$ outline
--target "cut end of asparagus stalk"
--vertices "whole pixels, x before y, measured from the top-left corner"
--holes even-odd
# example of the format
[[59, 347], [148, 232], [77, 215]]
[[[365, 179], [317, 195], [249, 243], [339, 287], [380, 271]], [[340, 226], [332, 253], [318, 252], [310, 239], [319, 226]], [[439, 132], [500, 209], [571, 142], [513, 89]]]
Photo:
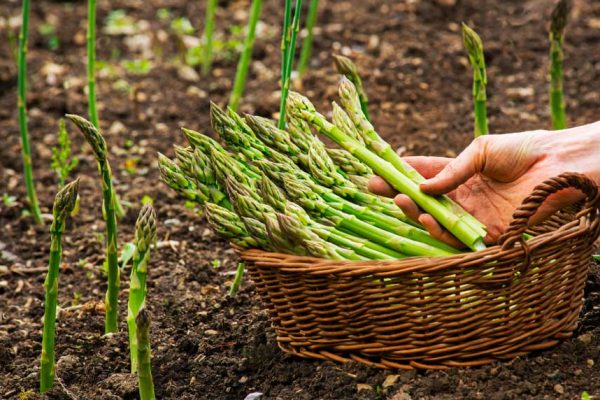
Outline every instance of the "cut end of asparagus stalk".
[[72, 114], [66, 114], [65, 116], [70, 120], [77, 126], [84, 136], [86, 140], [90, 145], [95, 155], [98, 160], [102, 160], [106, 159], [107, 155], [107, 146], [105, 141], [99, 129], [94, 126], [91, 122], [85, 119], [80, 116]]
[[570, 9], [570, 0], [560, 0], [557, 4], [552, 13], [551, 20], [550, 32], [553, 38], [561, 40], [563, 38], [568, 16]]

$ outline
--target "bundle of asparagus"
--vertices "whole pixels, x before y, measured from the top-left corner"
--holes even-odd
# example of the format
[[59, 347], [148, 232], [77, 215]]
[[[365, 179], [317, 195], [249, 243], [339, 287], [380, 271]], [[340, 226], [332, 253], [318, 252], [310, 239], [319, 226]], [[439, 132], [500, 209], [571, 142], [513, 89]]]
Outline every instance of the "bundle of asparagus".
[[[377, 133], [363, 112], [356, 89], [350, 81], [343, 80], [340, 87], [341, 106], [334, 103], [332, 123], [319, 113], [304, 96], [291, 92], [287, 107], [288, 115], [286, 129], [279, 129], [276, 122], [262, 117], [247, 115], [242, 117], [229, 108], [224, 110], [211, 103], [211, 124], [222, 143], [193, 130], [182, 129], [191, 146], [187, 147], [175, 146], [175, 159], [159, 154], [159, 166], [163, 181], [189, 201], [196, 203], [203, 211], [211, 228], [239, 248], [260, 248], [265, 250], [343, 260], [377, 260], [396, 259], [409, 256], [446, 256], [461, 252], [434, 238], [415, 221], [410, 221], [392, 201], [369, 193], [366, 189], [366, 181], [374, 174], [379, 174], [401, 192], [407, 194], [472, 250], [483, 249], [484, 227], [447, 197], [434, 198], [421, 192], [417, 186], [424, 179], [402, 160]], [[342, 149], [327, 148], [313, 133], [312, 128], [336, 142]]]

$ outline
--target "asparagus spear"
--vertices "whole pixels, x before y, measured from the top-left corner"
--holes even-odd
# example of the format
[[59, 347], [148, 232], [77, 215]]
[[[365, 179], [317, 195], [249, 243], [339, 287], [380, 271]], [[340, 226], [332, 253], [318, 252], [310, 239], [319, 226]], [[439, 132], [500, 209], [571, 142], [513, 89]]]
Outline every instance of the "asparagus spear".
[[75, 205], [78, 193], [79, 178], [63, 187], [56, 195], [53, 207], [53, 221], [50, 229], [51, 239], [50, 256], [48, 272], [44, 283], [45, 293], [42, 343], [40, 379], [40, 392], [43, 393], [50, 389], [53, 385], [55, 376], [55, 338], [59, 272], [62, 253], [62, 234], [64, 230], [66, 217], [71, 213]]
[[201, 192], [213, 202], [221, 205], [227, 208], [231, 209], [231, 205], [223, 189], [218, 181], [209, 156], [198, 148], [193, 149], [189, 147], [185, 148], [178, 146], [174, 146], [178, 166], [180, 167], [182, 172], [194, 183]]
[[229, 296], [235, 296], [235, 295], [238, 291], [242, 281], [244, 273], [245, 268], [245, 264], [243, 262], [239, 262], [241, 263], [238, 263], [236, 272], [234, 280], [230, 288], [229, 292]]
[[550, 68], [550, 106], [551, 110], [552, 126], [555, 130], [567, 128], [566, 119], [565, 104], [563, 90], [563, 65], [564, 55], [563, 51], [564, 33], [570, 6], [569, 0], [560, 0], [556, 6], [552, 13], [550, 30], [549, 34], [550, 40], [550, 57], [551, 61]]
[[351, 175], [356, 175], [360, 176], [369, 177], [373, 176], [373, 172], [369, 167], [359, 160], [354, 157], [349, 153], [345, 150], [341, 149], [334, 149], [328, 148], [327, 153], [334, 163], [350, 176]]
[[[343, 105], [365, 142], [366, 146], [371, 152], [370, 156], [375, 155], [386, 161], [391, 165], [392, 169], [395, 169], [415, 183], [420, 184], [425, 180], [419, 173], [408, 164], [380, 137], [371, 124], [362, 113], [355, 87], [349, 80], [342, 78], [339, 88], [339, 94]], [[478, 234], [483, 238], [486, 234], [485, 226], [469, 214], [456, 203], [446, 196], [441, 196], [435, 201], [439, 202], [449, 215], [454, 215], [460, 219], [460, 225], [466, 224], [470, 229]], [[377, 172], [373, 166], [369, 165], [376, 173]], [[364, 148], [358, 141], [359, 147]], [[298, 99], [307, 99], [302, 96]], [[325, 120], [321, 115], [319, 119]], [[368, 164], [366, 160], [360, 160]], [[382, 164], [377, 162], [378, 167]], [[481, 242], [478, 246], [482, 248]], [[312, 111], [314, 108], [311, 104]]]
[[92, 123], [77, 115], [68, 114], [65, 116], [75, 123], [91, 147], [97, 160], [98, 168], [102, 181], [104, 217], [106, 221], [106, 254], [108, 269], [108, 286], [105, 300], [106, 306], [105, 329], [105, 333], [110, 333], [117, 332], [118, 328], [118, 308], [119, 286], [120, 285], [117, 246], [117, 226], [115, 205], [116, 205], [111, 169], [107, 159], [108, 150], [104, 139], [99, 129], [95, 127]]
[[300, 76], [304, 73], [309, 62], [310, 56], [312, 51], [313, 35], [313, 30], [316, 22], [318, 7], [319, 0], [311, 0], [310, 3], [306, 22], [306, 26], [307, 34], [303, 41], [301, 52], [298, 64], [298, 72]]
[[410, 196], [418, 205], [435, 218], [461, 241], [474, 250], [484, 249], [483, 236], [458, 216], [448, 211], [437, 199], [422, 193], [417, 184], [399, 171], [389, 162], [367, 149], [357, 141], [347, 136], [339, 129], [327, 121], [322, 115], [318, 113], [308, 99], [298, 93], [292, 92], [289, 99], [290, 113], [298, 116], [310, 122], [322, 133], [331, 139], [372, 168], [374, 172], [386, 179], [395, 189]]
[[469, 60], [473, 70], [473, 94], [475, 122], [474, 127], [474, 137], [488, 134], [488, 128], [486, 104], [487, 99], [486, 92], [487, 79], [485, 61], [482, 42], [478, 34], [464, 23], [462, 23], [462, 31], [463, 43], [468, 55]]
[[158, 153], [158, 165], [162, 180], [170, 187], [187, 199], [201, 206], [210, 200], [191, 180], [186, 177], [177, 164], [161, 153]]
[[213, 56], [212, 52], [213, 48], [213, 37], [215, 22], [215, 16], [218, 3], [218, 0], [208, 0], [207, 2], [205, 14], [204, 42], [202, 69], [202, 71], [205, 76], [209, 74], [211, 67]]
[[249, 164], [241, 160], [235, 158], [217, 142], [211, 138], [198, 132], [183, 128], [183, 132], [190, 143], [207, 158], [213, 150], [219, 151], [232, 158], [237, 167], [250, 177], [257, 178], [260, 176], [257, 169], [253, 167]]
[[276, 210], [284, 214], [296, 218], [323, 239], [337, 245], [353, 250], [357, 253], [370, 259], [393, 259], [404, 258], [403, 254], [369, 241], [346, 233], [332, 227], [317, 223], [311, 219], [307, 213], [301, 207], [294, 203], [287, 200], [281, 190], [265, 175], [262, 178], [258, 186], [262, 199]]
[[151, 351], [149, 330], [150, 326], [150, 317], [145, 307], [140, 310], [136, 319], [137, 331], [138, 351], [137, 356], [139, 364], [138, 369], [138, 379], [140, 400], [154, 400], [155, 398], [153, 380], [151, 370]]
[[301, 205], [304, 209], [309, 211], [316, 215], [326, 218], [338, 227], [359, 234], [372, 241], [408, 255], [431, 256], [440, 256], [454, 254], [452, 252], [400, 236], [379, 228], [361, 220], [355, 216], [339, 210], [326, 202], [317, 195], [312, 192], [308, 187], [297, 180], [284, 177], [284, 184], [285, 190], [289, 197]]
[[140, 309], [144, 306], [147, 292], [146, 284], [147, 274], [147, 269], [150, 258], [150, 246], [156, 241], [156, 214], [151, 204], [145, 204], [142, 208], [136, 221], [135, 238], [135, 249], [133, 257], [133, 262], [130, 277], [130, 287], [128, 301], [128, 310], [127, 321], [129, 336], [131, 367], [131, 373], [137, 372], [138, 360], [137, 326], [135, 321]]
[[235, 110], [238, 106], [240, 101], [245, 84], [255, 39], [255, 33], [261, 10], [262, 0], [252, 0], [251, 8], [247, 28], [247, 32], [245, 37], [243, 50], [237, 67], [235, 79], [229, 102], [229, 106]]
[[299, 30], [299, 24], [302, 5], [302, 0], [296, 0], [293, 20], [290, 27], [289, 21], [291, 10], [291, 0], [285, 0], [285, 5], [284, 28], [282, 32], [282, 59], [281, 82], [281, 94], [278, 127], [282, 130], [286, 124], [286, 107], [287, 95], [289, 91], [295, 51], [297, 35]]
[[324, 240], [318, 235], [294, 218], [280, 213], [276, 213], [278, 224], [283, 232], [291, 238], [299, 243], [306, 248], [311, 255], [330, 259], [347, 260], [364, 260], [366, 258], [358, 254], [353, 250], [337, 246]]
[[42, 218], [34, 182], [32, 162], [27, 122], [26, 97], [27, 73], [27, 61], [26, 57], [27, 53], [29, 17], [30, 0], [23, 0], [22, 5], [22, 19], [19, 37], [18, 62], [18, 75], [17, 79], [18, 93], [18, 119], [21, 138], [21, 150], [23, 162], [24, 177], [31, 214], [36, 224], [43, 224]]
[[269, 245], [264, 235], [260, 235], [256, 236], [251, 234], [247, 229], [244, 223], [237, 214], [227, 209], [212, 203], [205, 203], [205, 213], [208, 222], [212, 229], [219, 235], [229, 239], [235, 245], [242, 248], [259, 248], [268, 249]]
[[[283, 158], [284, 162], [278, 162], [279, 166], [299, 176], [309, 180], [314, 179], [319, 183], [329, 188], [342, 197], [360, 204], [371, 206], [381, 212], [404, 221], [408, 221], [407, 217], [390, 199], [386, 199], [361, 191], [350, 181], [338, 172], [334, 164], [327, 154], [323, 143], [312, 136], [311, 142], [306, 151], [302, 150], [297, 146], [294, 148], [284, 143], [280, 148], [290, 147], [291, 152], [287, 155], [312, 173], [312, 177], [308, 174], [275, 150], [270, 150], [256, 138], [256, 144], [247, 144], [253, 146], [256, 153], [252, 155], [255, 166], [266, 158], [276, 160]], [[255, 132], [261, 132], [260, 136], [272, 136], [267, 141], [278, 142], [277, 137], [286, 138], [285, 131], [271, 134], [269, 132], [279, 129], [259, 118], [250, 118], [252, 126], [257, 125]], [[310, 148], [319, 148], [319, 165], [310, 165]], [[301, 151], [302, 155], [298, 156], [295, 151]], [[274, 154], [280, 154], [278, 157], [273, 157]]]
[[360, 103], [360, 107], [366, 119], [370, 121], [371, 119], [368, 112], [368, 98], [363, 88], [361, 79], [356, 66], [349, 58], [339, 55], [334, 55], [334, 62], [338, 73], [342, 75], [348, 79], [353, 83], [356, 88], [359, 98]]

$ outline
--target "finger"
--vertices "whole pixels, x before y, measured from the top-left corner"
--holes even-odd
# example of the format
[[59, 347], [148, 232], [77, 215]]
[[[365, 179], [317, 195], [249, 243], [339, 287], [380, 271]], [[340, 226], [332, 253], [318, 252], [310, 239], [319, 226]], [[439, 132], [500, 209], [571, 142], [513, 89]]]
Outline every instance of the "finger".
[[403, 194], [399, 194], [394, 197], [394, 202], [399, 206], [409, 219], [414, 221], [418, 221], [421, 214], [421, 211], [415, 202], [407, 196]]
[[412, 156], [407, 157], [403, 157], [403, 160], [407, 162], [411, 166], [419, 172], [423, 177], [427, 179], [431, 178], [435, 176], [445, 167], [452, 161], [452, 158], [440, 157]]
[[429, 232], [431, 236], [449, 245], [458, 249], [466, 247], [466, 246], [457, 239], [449, 232], [442, 227], [431, 215], [427, 214], [421, 214], [418, 221], [422, 224], [425, 229]]
[[434, 177], [419, 185], [424, 192], [434, 195], [439, 195], [447, 193], [453, 190], [477, 173], [483, 170], [485, 163], [485, 137], [482, 136], [473, 141], [458, 157], [451, 161]]
[[397, 191], [393, 189], [393, 187], [388, 184], [384, 179], [378, 176], [373, 176], [369, 181], [368, 186], [368, 190], [373, 193], [383, 196], [393, 198], [397, 193]]

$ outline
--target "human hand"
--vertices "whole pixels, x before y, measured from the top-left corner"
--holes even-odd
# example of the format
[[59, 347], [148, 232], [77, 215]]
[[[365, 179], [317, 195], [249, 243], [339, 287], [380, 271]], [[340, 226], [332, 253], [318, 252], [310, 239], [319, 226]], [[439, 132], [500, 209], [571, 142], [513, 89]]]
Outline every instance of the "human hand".
[[[482, 136], [476, 139], [455, 159], [438, 157], [406, 157], [405, 160], [427, 179], [420, 187], [423, 192], [433, 195], [447, 194], [487, 227], [488, 234], [485, 240], [488, 244], [494, 242], [505, 230], [512, 218], [512, 214], [536, 185], [563, 172], [578, 172], [586, 174], [593, 179], [600, 177], [600, 163], [597, 153], [600, 148], [600, 131], [598, 123], [582, 127], [560, 131], [533, 131], [520, 133]], [[454, 246], [463, 246], [430, 215], [425, 213], [406, 195], [399, 194], [380, 177], [373, 177], [368, 188], [375, 193], [394, 198], [396, 204], [402, 208], [409, 218], [419, 221], [433, 236]], [[550, 196], [531, 219], [530, 224], [538, 223], [560, 209], [581, 199], [583, 194], [573, 189], [567, 189]]]

